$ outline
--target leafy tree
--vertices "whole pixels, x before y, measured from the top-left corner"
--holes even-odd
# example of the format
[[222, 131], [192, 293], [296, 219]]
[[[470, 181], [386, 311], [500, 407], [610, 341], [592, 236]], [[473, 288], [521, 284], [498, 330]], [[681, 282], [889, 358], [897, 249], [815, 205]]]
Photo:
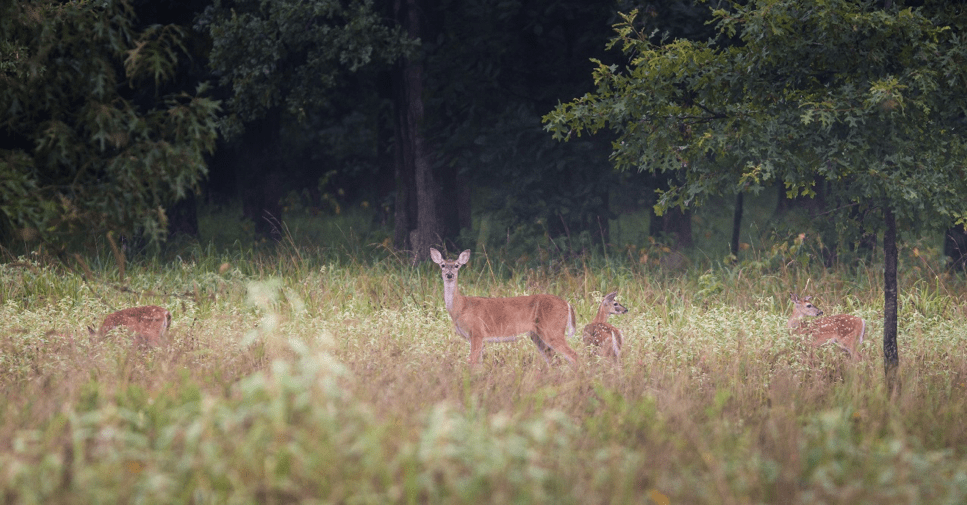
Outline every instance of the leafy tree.
[[967, 138], [964, 119], [967, 112], [967, 45], [963, 41], [967, 12], [939, 1], [915, 8], [869, 1], [835, 0], [814, 3], [788, 0], [730, 2], [712, 12], [718, 36], [706, 42], [656, 38], [639, 30], [635, 12], [623, 16], [610, 47], [620, 47], [630, 62], [625, 66], [599, 64], [593, 73], [596, 91], [559, 106], [545, 117], [547, 127], [559, 140], [608, 128], [617, 134], [611, 161], [620, 169], [679, 172], [679, 184], [660, 195], [658, 208], [690, 207], [725, 191], [757, 191], [773, 181], [782, 181], [789, 196], [814, 195], [816, 180], [830, 181], [826, 203], [846, 219], [883, 231], [885, 262], [884, 357], [889, 386], [894, 387], [897, 367], [897, 228], [942, 228], [967, 220]]
[[3, 241], [37, 238], [50, 241], [74, 234], [114, 230], [121, 233], [140, 232], [152, 240], [164, 239], [167, 221], [164, 206], [192, 191], [207, 171], [203, 156], [214, 148], [217, 102], [204, 97], [204, 85], [192, 95], [184, 92], [165, 92], [164, 84], [173, 77], [185, 50], [185, 31], [176, 25], [153, 25], [137, 31], [135, 11], [125, 0], [108, 0], [97, 2], [60, 2], [36, 1], [0, 3], [0, 132], [0, 223]]
[[376, 60], [392, 64], [414, 45], [399, 29], [384, 25], [371, 0], [352, 0], [348, 2], [337, 0], [242, 0], [228, 1], [216, 0], [198, 19], [196, 26], [207, 31], [212, 39], [210, 64], [221, 85], [231, 89], [226, 105], [228, 114], [222, 119], [222, 127], [229, 136], [236, 135], [245, 123], [262, 118], [277, 106], [296, 118], [305, 119], [308, 113], [330, 104], [331, 91], [345, 74], [357, 71]]
[[[267, 212], [277, 218], [285, 180], [292, 180], [295, 169], [283, 149], [283, 130], [304, 129], [320, 115], [336, 115], [347, 109], [346, 104], [333, 102], [336, 97], [344, 98], [351, 95], [336, 92], [350, 77], [370, 69], [393, 64], [416, 46], [398, 27], [387, 26], [372, 0], [243, 0], [227, 1], [217, 0], [197, 19], [196, 28], [208, 34], [213, 42], [208, 61], [226, 97], [226, 113], [220, 124], [222, 132], [233, 141], [238, 152], [233, 162], [238, 173], [247, 217], [253, 219], [260, 234], [268, 232], [264, 217]], [[356, 93], [352, 100], [370, 101], [374, 93]], [[362, 90], [371, 91], [375, 87], [363, 85]], [[368, 74], [369, 82], [376, 81], [376, 76]], [[317, 181], [324, 175], [324, 171], [317, 174]]]

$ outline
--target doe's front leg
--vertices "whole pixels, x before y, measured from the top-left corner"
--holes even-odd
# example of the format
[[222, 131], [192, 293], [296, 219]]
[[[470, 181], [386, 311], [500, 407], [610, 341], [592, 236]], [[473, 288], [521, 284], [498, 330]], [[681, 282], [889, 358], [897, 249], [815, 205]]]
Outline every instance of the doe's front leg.
[[471, 349], [469, 359], [468, 361], [471, 365], [480, 363], [482, 355], [483, 347], [483, 337], [472, 335], [468, 337], [470, 341]]

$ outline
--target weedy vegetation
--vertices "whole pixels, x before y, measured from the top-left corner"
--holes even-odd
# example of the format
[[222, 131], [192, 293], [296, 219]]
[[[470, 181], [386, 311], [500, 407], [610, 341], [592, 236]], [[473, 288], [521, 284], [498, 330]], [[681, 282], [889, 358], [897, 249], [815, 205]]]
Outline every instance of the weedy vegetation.
[[[876, 260], [830, 269], [814, 260], [800, 238], [755, 251], [739, 264], [695, 259], [687, 270], [663, 270], [661, 245], [558, 258], [537, 253], [529, 260], [479, 250], [459, 275], [465, 294], [503, 296], [549, 292], [569, 300], [577, 310], [579, 328], [591, 320], [603, 295], [615, 289], [630, 312], [612, 322], [625, 334], [621, 364], [587, 353], [577, 370], [562, 362], [548, 367], [528, 339], [486, 346], [482, 365], [468, 367], [469, 344], [454, 332], [443, 302], [439, 268], [429, 263], [417, 266], [379, 246], [308, 247], [284, 240], [275, 250], [188, 248], [175, 257], [154, 256], [128, 261], [122, 280], [111, 253], [86, 258], [85, 267], [38, 253], [0, 265], [0, 492], [4, 503], [722, 503], [967, 503], [967, 290], [962, 276], [943, 274], [938, 257], [906, 250], [901, 265], [900, 341], [902, 389], [893, 399], [885, 391], [881, 351], [882, 275]], [[853, 363], [834, 346], [821, 347], [810, 364], [806, 342], [785, 330], [791, 291], [812, 295], [828, 314], [853, 313], [870, 322], [863, 360]], [[119, 307], [160, 304], [174, 315], [166, 344], [154, 349], [139, 348], [119, 338], [96, 342], [85, 329]], [[569, 340], [575, 350], [584, 350], [579, 333]]]

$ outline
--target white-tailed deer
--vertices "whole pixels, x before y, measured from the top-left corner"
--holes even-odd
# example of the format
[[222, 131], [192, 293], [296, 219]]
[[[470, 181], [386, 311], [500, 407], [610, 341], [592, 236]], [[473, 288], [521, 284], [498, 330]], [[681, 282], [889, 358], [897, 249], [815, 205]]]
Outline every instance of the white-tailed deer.
[[614, 291], [606, 295], [602, 301], [595, 317], [583, 330], [582, 338], [586, 345], [596, 347], [600, 357], [613, 357], [616, 361], [620, 360], [620, 353], [623, 342], [623, 336], [620, 330], [606, 321], [611, 314], [626, 314], [629, 310], [614, 299], [618, 293]]
[[468, 262], [471, 250], [464, 250], [455, 261], [444, 259], [438, 250], [430, 248], [431, 259], [441, 267], [444, 284], [444, 302], [457, 332], [470, 341], [469, 363], [474, 364], [480, 362], [484, 342], [504, 342], [516, 340], [525, 332], [538, 348], [546, 362], [550, 364], [549, 355], [551, 350], [558, 352], [573, 365], [577, 363], [577, 354], [567, 343], [566, 338], [573, 335], [575, 330], [575, 314], [571, 304], [554, 295], [544, 294], [501, 298], [471, 297], [461, 295], [457, 284], [459, 268]]
[[106, 316], [99, 329], [95, 333], [93, 328], [89, 328], [90, 333], [102, 339], [114, 328], [123, 327], [133, 334], [136, 343], [140, 345], [147, 345], [153, 347], [160, 345], [161, 341], [171, 324], [171, 315], [169, 311], [159, 306], [140, 306], [121, 310]]
[[820, 316], [824, 313], [809, 301], [812, 297], [808, 296], [801, 299], [793, 293], [791, 299], [794, 305], [792, 316], [788, 319], [787, 326], [793, 333], [807, 336], [811, 339], [810, 344], [813, 348], [829, 343], [833, 343], [848, 354], [853, 360], [862, 358], [859, 349], [865, 336], [866, 322], [860, 317], [844, 314], [829, 316], [804, 322], [803, 317], [810, 316]]

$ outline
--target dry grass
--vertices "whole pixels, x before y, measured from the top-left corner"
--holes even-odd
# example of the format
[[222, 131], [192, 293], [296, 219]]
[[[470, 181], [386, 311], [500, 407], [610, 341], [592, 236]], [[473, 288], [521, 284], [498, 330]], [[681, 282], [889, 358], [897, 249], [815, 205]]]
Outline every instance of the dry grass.
[[[939, 276], [928, 282], [903, 269], [900, 338], [903, 389], [895, 399], [886, 398], [879, 344], [881, 295], [874, 266], [843, 272], [793, 264], [777, 267], [761, 262], [664, 274], [646, 262], [586, 258], [534, 268], [513, 268], [478, 254], [460, 275], [461, 288], [468, 294], [507, 296], [548, 290], [573, 302], [581, 325], [591, 319], [602, 294], [613, 288], [631, 312], [613, 321], [627, 336], [621, 366], [589, 356], [579, 369], [546, 366], [529, 340], [486, 346], [483, 364], [472, 369], [465, 364], [470, 346], [452, 331], [437, 269], [389, 258], [331, 263], [306, 251], [283, 253], [276, 256], [206, 257], [168, 264], [126, 265], [127, 292], [113, 288], [110, 268], [95, 269], [89, 286], [75, 272], [39, 263], [0, 266], [0, 493], [10, 503], [124, 502], [343, 503], [961, 503], [967, 500], [967, 363], [964, 280]], [[871, 321], [864, 362], [852, 364], [834, 349], [822, 349], [811, 364], [805, 344], [784, 332], [789, 290], [807, 288], [826, 312], [851, 311]], [[114, 309], [139, 304], [162, 304], [175, 315], [169, 344], [145, 353], [121, 341], [91, 342], [85, 328]]]

